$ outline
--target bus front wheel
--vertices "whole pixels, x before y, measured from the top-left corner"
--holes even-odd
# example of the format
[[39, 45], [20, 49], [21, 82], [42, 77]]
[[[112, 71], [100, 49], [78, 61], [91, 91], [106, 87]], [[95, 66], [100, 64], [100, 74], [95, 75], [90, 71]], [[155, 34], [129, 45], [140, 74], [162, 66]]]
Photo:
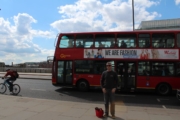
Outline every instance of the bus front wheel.
[[158, 85], [156, 91], [157, 89], [157, 93], [161, 95], [168, 95], [170, 93], [171, 89], [169, 85], [165, 83], [162, 83]]
[[77, 85], [78, 89], [81, 91], [87, 91], [89, 87], [89, 86], [88, 82], [84, 80], [80, 80]]

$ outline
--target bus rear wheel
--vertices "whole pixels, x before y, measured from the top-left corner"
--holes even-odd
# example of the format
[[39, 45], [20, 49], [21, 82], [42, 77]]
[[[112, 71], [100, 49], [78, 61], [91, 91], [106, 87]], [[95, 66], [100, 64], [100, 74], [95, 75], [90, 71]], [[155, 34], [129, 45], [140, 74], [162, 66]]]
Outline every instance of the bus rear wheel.
[[83, 80], [82, 80], [78, 82], [77, 86], [80, 91], [87, 91], [89, 89], [89, 85], [87, 81]]
[[170, 93], [171, 89], [169, 85], [165, 83], [162, 83], [158, 85], [156, 91], [157, 89], [157, 93], [161, 95], [168, 95]]

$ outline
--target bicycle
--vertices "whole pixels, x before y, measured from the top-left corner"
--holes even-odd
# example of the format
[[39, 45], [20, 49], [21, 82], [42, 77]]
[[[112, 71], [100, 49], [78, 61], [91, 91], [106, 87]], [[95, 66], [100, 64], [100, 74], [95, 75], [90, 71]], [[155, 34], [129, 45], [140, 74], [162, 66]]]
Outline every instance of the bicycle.
[[[9, 88], [9, 84], [6, 82], [6, 78], [3, 83], [0, 83], [0, 93], [3, 94], [6, 92], [7, 88]], [[18, 95], [21, 90], [20, 86], [17, 84], [13, 84], [14, 82], [15, 81], [10, 81], [13, 85], [13, 89], [12, 91], [13, 95]], [[2, 79], [3, 79], [3, 78], [2, 77]]]

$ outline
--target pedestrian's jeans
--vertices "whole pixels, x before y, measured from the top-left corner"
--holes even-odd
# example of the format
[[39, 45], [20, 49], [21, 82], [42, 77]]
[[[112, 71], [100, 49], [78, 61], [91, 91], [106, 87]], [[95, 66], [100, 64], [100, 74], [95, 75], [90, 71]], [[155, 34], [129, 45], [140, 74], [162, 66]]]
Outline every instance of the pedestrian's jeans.
[[111, 115], [115, 115], [115, 93], [112, 93], [112, 89], [106, 89], [106, 93], [105, 91], [104, 95], [105, 109], [105, 114], [108, 115], [109, 115], [109, 102], [110, 104], [110, 111]]
[[[9, 89], [11, 91], [13, 90], [13, 83], [12, 82], [14, 82], [16, 79], [11, 77], [11, 78], [8, 78], [5, 82], [7, 82], [9, 84]], [[11, 81], [13, 81], [11, 82]]]

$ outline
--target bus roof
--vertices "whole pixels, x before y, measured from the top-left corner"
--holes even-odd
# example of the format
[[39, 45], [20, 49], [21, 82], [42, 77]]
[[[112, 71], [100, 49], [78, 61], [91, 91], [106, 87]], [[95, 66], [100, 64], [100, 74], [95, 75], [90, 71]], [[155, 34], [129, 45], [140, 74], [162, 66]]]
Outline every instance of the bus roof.
[[94, 32], [76, 32], [62, 33], [57, 33], [60, 34], [98, 34], [102, 33], [104, 34], [111, 33], [109, 34], [114, 33], [142, 33], [147, 32], [145, 33], [150, 32], [158, 32], [156, 33], [161, 32], [180, 32], [180, 30], [175, 29], [169, 30], [171, 29], [167, 29], [159, 30], [161, 29], [157, 30], [142, 30], [128, 31], [106, 31], [98, 32], [100, 31]]

